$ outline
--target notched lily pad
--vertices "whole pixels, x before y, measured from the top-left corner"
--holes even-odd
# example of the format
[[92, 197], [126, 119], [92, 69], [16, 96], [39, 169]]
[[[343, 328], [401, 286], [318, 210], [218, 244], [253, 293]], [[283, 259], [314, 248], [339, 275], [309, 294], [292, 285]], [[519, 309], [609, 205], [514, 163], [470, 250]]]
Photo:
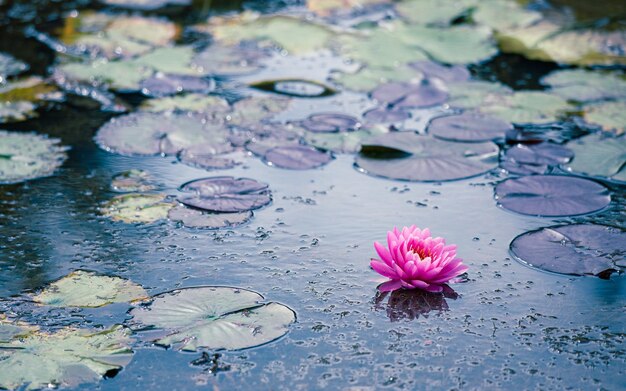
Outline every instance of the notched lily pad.
[[567, 148], [557, 144], [542, 142], [544, 143], [526, 145], [524, 144], [517, 144], [507, 150], [504, 155], [501, 167], [511, 173], [520, 175], [539, 174], [545, 174], [550, 167], [555, 167], [561, 164], [568, 163], [574, 156], [574, 152]]
[[170, 346], [175, 345], [184, 351], [195, 351], [200, 348], [215, 350], [239, 350], [261, 345], [275, 340], [288, 332], [288, 327], [296, 321], [295, 312], [280, 303], [263, 303], [263, 297], [255, 292], [242, 289], [226, 287], [198, 287], [177, 290], [156, 296], [149, 305], [136, 307], [130, 313], [133, 317], [132, 322], [135, 327], [163, 329], [168, 335], [155, 341], [157, 345]]
[[251, 84], [250, 86], [257, 89], [293, 97], [308, 98], [317, 98], [330, 96], [338, 93], [335, 89], [315, 81], [291, 79], [285, 79], [281, 80], [276, 80], [262, 81]]
[[594, 134], [569, 142], [566, 146], [573, 151], [574, 155], [573, 161], [565, 167], [567, 170], [589, 176], [622, 182], [626, 182], [626, 139], [624, 136], [616, 137], [606, 137], [600, 134]]
[[103, 205], [100, 210], [103, 215], [113, 220], [128, 223], [152, 223], [162, 219], [166, 219], [169, 211], [174, 205], [172, 202], [167, 201], [165, 195], [157, 194], [153, 194], [132, 193], [130, 194], [120, 195], [115, 197]]
[[612, 273], [622, 270], [626, 253], [626, 233], [616, 228], [601, 225], [587, 224], [575, 224], [542, 228], [534, 231], [527, 232], [515, 238], [510, 245], [511, 252], [519, 261], [533, 267], [552, 272], [571, 275], [593, 275], [603, 278], [608, 278]]
[[140, 286], [130, 281], [117, 277], [99, 275], [93, 272], [78, 270], [52, 283], [38, 294], [32, 298], [36, 302], [45, 305], [59, 307], [86, 307], [91, 308], [100, 307], [108, 304], [124, 302], [130, 302], [147, 298], [149, 294]]
[[438, 138], [451, 141], [476, 142], [504, 139], [506, 132], [513, 128], [511, 123], [499, 119], [472, 113], [465, 113], [461, 114], [436, 118], [430, 122], [427, 129], [428, 133]]
[[7, 341], [0, 341], [0, 388], [33, 390], [48, 388], [52, 386], [74, 387], [86, 383], [97, 382], [105, 376], [112, 376], [130, 362], [132, 358], [130, 331], [119, 326], [103, 330], [86, 330], [71, 328], [64, 328], [53, 333], [35, 331], [22, 335], [17, 335]]
[[200, 210], [186, 207], [184, 206], [176, 206], [169, 211], [168, 216], [169, 219], [176, 222], [180, 222], [183, 226], [191, 228], [214, 229], [235, 227], [246, 223], [252, 218], [253, 214], [251, 211], [247, 211], [236, 213], [216, 213], [204, 212]]
[[66, 152], [69, 148], [58, 145], [60, 140], [46, 137], [33, 133], [19, 133], [0, 130], [0, 184], [5, 183], [16, 183], [52, 175], [56, 169], [61, 166], [67, 157]]
[[355, 164], [359, 171], [369, 174], [392, 179], [429, 182], [454, 180], [472, 177], [489, 171], [497, 166], [498, 147], [493, 142], [473, 143], [460, 143], [444, 141], [427, 136], [423, 136], [408, 132], [393, 132], [368, 141], [361, 149], [355, 160]]
[[495, 197], [499, 206], [515, 212], [528, 215], [552, 217], [581, 215], [601, 210], [610, 204], [611, 198], [608, 189], [599, 183], [585, 179], [574, 177], [554, 175], [536, 175], [506, 180], [498, 184], [495, 188]]
[[302, 145], [286, 145], [284, 146], [278, 146], [270, 149], [264, 154], [263, 159], [268, 165], [280, 168], [299, 170], [303, 170], [317, 168], [329, 163], [333, 158], [331, 154], [326, 152], [321, 151], [313, 147]]
[[263, 207], [271, 202], [271, 195], [267, 184], [248, 178], [236, 178], [228, 176], [222, 176], [196, 180], [186, 183], [181, 186], [181, 191], [186, 192], [193, 192], [193, 195], [182, 196], [178, 198], [179, 202], [191, 207], [211, 212], [233, 213], [253, 210]]
[[111, 190], [124, 193], [129, 192], [145, 192], [156, 189], [157, 186], [154, 180], [148, 172], [137, 169], [134, 169], [114, 175], [111, 184]]

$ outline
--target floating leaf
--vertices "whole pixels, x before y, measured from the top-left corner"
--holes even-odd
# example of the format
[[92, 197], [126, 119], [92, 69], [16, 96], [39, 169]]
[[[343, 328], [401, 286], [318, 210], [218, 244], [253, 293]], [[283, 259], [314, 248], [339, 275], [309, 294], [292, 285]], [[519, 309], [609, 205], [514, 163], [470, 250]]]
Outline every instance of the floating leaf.
[[99, 129], [94, 140], [104, 149], [108, 151], [126, 155], [146, 155], [175, 154], [184, 149], [194, 147], [197, 151], [201, 149], [209, 151], [222, 149], [230, 146], [227, 129], [220, 122], [209, 122], [202, 116], [185, 113], [177, 114], [164, 113], [166, 114], [140, 112], [113, 118]]
[[354, 9], [361, 9], [366, 6], [376, 4], [381, 4], [386, 2], [388, 0], [307, 0], [306, 5], [309, 10], [321, 16], [327, 16], [338, 11], [348, 11]]
[[376, 109], [369, 110], [363, 114], [363, 118], [370, 124], [381, 124], [396, 123], [401, 122], [407, 120], [411, 118], [411, 114], [407, 110], [392, 108], [374, 108]]
[[506, 134], [506, 141], [509, 143], [521, 143], [534, 144], [548, 141], [560, 144], [580, 136], [587, 134], [585, 130], [570, 123], [562, 123], [534, 124], [517, 125]]
[[269, 98], [261, 97], [248, 97], [234, 103], [232, 112], [229, 120], [231, 124], [246, 127], [250, 127], [254, 128], [259, 126], [259, 124], [269, 119], [276, 114], [281, 112], [287, 109], [290, 103], [290, 99], [279, 97], [273, 97]]
[[614, 272], [620, 270], [618, 262], [622, 262], [626, 253], [626, 233], [616, 228], [601, 225], [587, 224], [575, 224], [543, 228], [520, 235], [511, 242], [510, 247], [512, 254], [520, 261], [530, 266], [552, 272], [573, 275], [594, 275], [603, 278], [607, 278]]
[[111, 184], [111, 190], [118, 192], [144, 192], [156, 189], [156, 185], [153, 179], [149, 173], [145, 171], [137, 169], [134, 169], [114, 175]]
[[217, 44], [213, 44], [195, 55], [192, 61], [193, 66], [202, 73], [213, 75], [225, 75], [232, 76], [249, 74], [259, 70], [262, 66], [259, 63], [261, 59], [267, 57], [267, 51], [259, 49], [255, 46], [248, 45], [226, 46]]
[[556, 95], [538, 91], [519, 91], [509, 95], [504, 96], [499, 99], [489, 102], [484, 106], [478, 108], [481, 112], [492, 115], [515, 124], [541, 123], [557, 122], [559, 118], [564, 116], [567, 112], [572, 110], [572, 107], [562, 98]]
[[329, 40], [334, 34], [330, 29], [323, 25], [287, 16], [261, 16], [249, 13], [243, 13], [236, 17], [230, 18], [214, 18], [205, 26], [196, 26], [197, 30], [210, 32], [214, 39], [222, 44], [231, 45], [238, 44], [243, 41], [250, 41], [269, 42], [294, 55], [303, 54], [325, 48]]
[[239, 226], [249, 221], [253, 215], [251, 211], [247, 211], [236, 213], [210, 213], [201, 211], [196, 209], [188, 208], [184, 206], [178, 206], [173, 208], [169, 211], [168, 218], [171, 220], [181, 222], [185, 227], [194, 228], [198, 228], [213, 229]]
[[525, 9], [514, 1], [504, 0], [481, 0], [475, 2], [475, 6], [471, 14], [471, 18], [477, 23], [488, 26], [498, 31], [517, 28], [524, 28], [542, 19], [542, 15], [539, 12]]
[[101, 213], [105, 216], [111, 218], [112, 220], [127, 223], [152, 223], [159, 220], [166, 219], [169, 211], [174, 205], [170, 202], [167, 202], [164, 195], [158, 194], [150, 194], [132, 193], [130, 194], [120, 195], [107, 202], [101, 209]]
[[573, 151], [560, 145], [546, 142], [528, 145], [518, 144], [508, 149], [504, 156], [504, 160], [501, 164], [501, 167], [514, 174], [526, 175], [531, 174], [545, 174], [549, 166], [556, 166], [567, 163], [572, 159], [574, 155]]
[[452, 107], [464, 109], [476, 109], [491, 102], [496, 102], [513, 93], [511, 89], [503, 84], [476, 80], [452, 83], [447, 86], [450, 98], [448, 104]]
[[448, 66], [432, 61], [419, 61], [410, 64], [410, 67], [419, 71], [427, 78], [434, 79], [438, 79], [446, 83], [461, 82], [467, 81], [470, 79], [471, 75], [469, 71], [465, 66], [459, 65], [454, 65]]
[[348, 115], [337, 113], [318, 113], [310, 116], [305, 120], [300, 122], [299, 125], [309, 131], [319, 133], [345, 132], [348, 131], [356, 130], [360, 125], [359, 121], [355, 118]]
[[7, 319], [6, 315], [0, 313], [0, 344], [9, 342], [15, 338], [22, 338], [30, 334], [39, 330], [39, 327], [25, 323], [26, 322], [16, 321], [12, 322]]
[[285, 146], [280, 146], [269, 149], [264, 155], [263, 158], [268, 165], [281, 168], [299, 170], [313, 169], [324, 165], [330, 162], [333, 158], [331, 154], [324, 152], [312, 147], [301, 145], [289, 145]]
[[414, 23], [428, 25], [449, 25], [455, 19], [459, 17], [467, 11], [468, 7], [465, 1], [451, 0], [405, 0], [396, 4], [396, 8], [399, 14], [403, 17]]
[[38, 107], [34, 103], [26, 101], [4, 102], [0, 101], [0, 123], [16, 122], [21, 121], [28, 120], [26, 119], [37, 117], [37, 112], [35, 111]]
[[147, 293], [141, 286], [123, 278], [99, 275], [93, 272], [78, 270], [52, 283], [32, 299], [36, 302], [45, 305], [59, 307], [84, 307], [93, 308], [115, 303], [130, 302], [147, 298]]
[[614, 73], [595, 71], [580, 69], [567, 69], [554, 72], [542, 78], [542, 83], [551, 87], [551, 92], [567, 100], [579, 102], [588, 102], [602, 100], [622, 99], [626, 98], [626, 80], [618, 75]]
[[586, 122], [600, 126], [603, 130], [614, 133], [618, 135], [622, 134], [626, 132], [626, 101], [617, 101], [613, 102], [606, 102], [584, 106], [584, 118]]
[[407, 66], [389, 67], [362, 67], [357, 73], [341, 73], [335, 74], [332, 80], [348, 89], [361, 92], [369, 92], [382, 84], [392, 82], [415, 82], [419, 81], [424, 77], [421, 73]]
[[[467, 178], [481, 174], [495, 168], [499, 148], [491, 142], [477, 143], [461, 143], [449, 142], [407, 132], [393, 132], [370, 141], [362, 147], [361, 152], [356, 158], [355, 163], [359, 170], [366, 173], [387, 178], [412, 181], [443, 181]], [[375, 154], [381, 148], [396, 150], [402, 152], [389, 159], [385, 159]]]
[[430, 122], [427, 129], [429, 134], [441, 139], [452, 141], [479, 142], [500, 139], [504, 139], [506, 132], [512, 128], [511, 124], [499, 119], [472, 113], [464, 113], [459, 115], [455, 115], [436, 118]]
[[2, 81], [9, 76], [17, 75], [29, 69], [29, 66], [25, 63], [19, 60], [8, 54], [0, 52], [0, 81]]
[[268, 185], [252, 179], [244, 178], [236, 178], [228, 176], [222, 176], [196, 180], [186, 183], [181, 186], [182, 191], [196, 193], [193, 195], [179, 197], [179, 201], [188, 206], [212, 212], [223, 212], [230, 213], [247, 211], [263, 207], [271, 202], [271, 197]]
[[257, 82], [250, 85], [250, 86], [264, 91], [277, 93], [288, 96], [298, 97], [313, 98], [324, 97], [336, 94], [338, 92], [332, 88], [317, 82], [304, 80], [286, 79], [282, 80], [274, 80]]
[[112, 376], [131, 361], [133, 352], [130, 348], [131, 341], [128, 330], [119, 326], [99, 331], [93, 331], [70, 328], [65, 328], [53, 333], [35, 332], [16, 336], [9, 341], [0, 343], [0, 388], [30, 390], [48, 388], [52, 386], [70, 387], [85, 383], [96, 382], [105, 376]]
[[14, 81], [4, 84], [0, 84], [0, 123], [9, 122], [21, 121], [38, 116], [36, 110], [39, 102], [57, 91], [56, 87], [48, 85], [39, 77], [35, 77], [31, 76], [24, 79]]
[[52, 175], [57, 168], [61, 166], [67, 157], [65, 151], [69, 148], [58, 145], [61, 140], [49, 138], [33, 133], [21, 133], [4, 131], [0, 130], [0, 183], [16, 183]]
[[304, 135], [304, 138], [308, 144], [324, 150], [336, 153], [357, 153], [361, 148], [362, 143], [367, 142], [367, 140], [385, 133], [387, 131], [377, 128], [372, 129], [361, 129], [352, 132], [334, 133], [308, 133]]
[[608, 191], [604, 186], [592, 181], [575, 177], [551, 175], [536, 175], [506, 180], [495, 186], [495, 197], [499, 206], [518, 213], [530, 215], [551, 217], [579, 215], [594, 212], [604, 208], [612, 201]]
[[167, 97], [152, 99], [148, 99], [142, 102], [140, 109], [144, 111], [157, 112], [169, 112], [182, 111], [212, 113], [225, 113], [230, 111], [230, 106], [226, 100], [220, 97], [214, 96], [208, 96], [201, 94], [186, 94], [179, 96]]
[[420, 82], [415, 84], [409, 83], [390, 83], [382, 85], [372, 92], [372, 97], [381, 103], [385, 103], [390, 104], [395, 107], [407, 108], [416, 107], [427, 107], [443, 103], [447, 100], [448, 96], [446, 92], [441, 88], [425, 79]]
[[113, 6], [133, 9], [146, 10], [146, 11], [159, 9], [168, 6], [186, 6], [191, 4], [193, 0], [98, 0], [102, 3]]
[[236, 288], [224, 287], [199, 287], [176, 290], [155, 296], [150, 306], [135, 307], [131, 312], [135, 324], [141, 327], [153, 327], [163, 329], [170, 334], [166, 337], [156, 340], [157, 344], [167, 346], [179, 344], [182, 350], [195, 351], [200, 348], [215, 350], [236, 350], [248, 348], [271, 342], [287, 333], [289, 325], [295, 322], [295, 312], [280, 303], [262, 303], [263, 297], [255, 292]]
[[571, 171], [594, 177], [600, 177], [617, 181], [626, 182], [626, 139], [624, 136], [618, 137], [605, 137], [599, 134], [594, 134], [569, 142], [566, 146], [574, 152], [574, 159], [566, 168]]
[[212, 79], [207, 79], [195, 76], [183, 75], [169, 75], [158, 73], [149, 78], [143, 80], [140, 84], [141, 91], [145, 95], [153, 97], [161, 97], [170, 95], [174, 95], [182, 93], [200, 93], [207, 94], [215, 89], [215, 83]]
[[213, 147], [208, 148], [205, 146], [193, 147], [182, 150], [178, 155], [178, 158], [181, 163], [194, 167], [201, 168], [206, 170], [221, 169], [225, 169], [235, 167], [238, 163], [231, 158], [217, 156], [220, 154], [231, 152], [235, 148], [230, 144], [217, 144]]

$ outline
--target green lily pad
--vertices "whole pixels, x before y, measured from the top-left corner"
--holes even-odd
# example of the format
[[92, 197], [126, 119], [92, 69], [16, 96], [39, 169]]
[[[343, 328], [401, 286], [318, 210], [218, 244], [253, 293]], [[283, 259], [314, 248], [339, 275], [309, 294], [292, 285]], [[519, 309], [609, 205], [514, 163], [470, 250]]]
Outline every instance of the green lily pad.
[[130, 348], [131, 341], [128, 330], [120, 326], [115, 326], [109, 329], [95, 331], [67, 328], [51, 333], [38, 331], [16, 336], [7, 342], [0, 342], [0, 388], [33, 390], [48, 388], [52, 386], [72, 387], [81, 384], [100, 381], [104, 375], [111, 375], [123, 368], [131, 361], [133, 352]]
[[32, 76], [20, 80], [12, 81], [4, 85], [0, 84], [0, 123], [21, 121], [38, 116], [36, 110], [40, 102], [51, 94], [58, 91], [57, 88], [46, 83], [39, 77]]
[[230, 146], [228, 139], [228, 131], [224, 125], [219, 122], [208, 122], [203, 116], [184, 113], [179, 114], [139, 112], [119, 117], [113, 118], [99, 129], [94, 139], [104, 150], [125, 155], [148, 155], [175, 154], [185, 149], [192, 147], [198, 152], [204, 149], [208, 151], [223, 150], [223, 146]]
[[206, 212], [196, 209], [190, 208], [183, 206], [177, 206], [169, 211], [168, 218], [173, 221], [180, 222], [183, 226], [191, 228], [216, 229], [218, 228], [235, 227], [246, 223], [252, 218], [253, 214], [251, 211], [247, 211], [236, 213], [214, 213]]
[[539, 124], [553, 122], [557, 121], [573, 108], [561, 96], [539, 91], [518, 91], [508, 96], [498, 97], [494, 100], [488, 100], [485, 105], [477, 109], [486, 114], [490, 114], [503, 120], [518, 124], [524, 124], [528, 123]]
[[213, 18], [209, 25], [197, 26], [197, 30], [209, 32], [217, 42], [227, 45], [234, 45], [244, 41], [257, 41], [263, 43], [269, 43], [277, 46], [291, 54], [298, 55], [324, 49], [334, 33], [327, 26], [288, 16], [263, 16], [251, 13], [242, 13], [235, 17], [229, 18]]
[[7, 78], [8, 76], [12, 76], [17, 75], [25, 71], [29, 68], [28, 64], [21, 61], [8, 54], [0, 52], [0, 82]]
[[585, 66], [598, 65], [622, 65], [626, 64], [626, 38], [625, 30], [605, 31], [586, 29], [568, 29], [556, 23], [546, 20], [542, 20], [532, 25], [504, 30], [498, 33], [498, 38], [502, 51], [521, 54], [530, 59]]
[[22, 338], [30, 334], [39, 330], [39, 327], [32, 325], [19, 321], [11, 321], [7, 319], [6, 315], [0, 313], [0, 344], [10, 342], [14, 338]]
[[224, 113], [230, 111], [230, 106], [226, 100], [220, 97], [214, 96], [209, 96], [202, 94], [188, 94], [176, 96], [145, 100], [139, 108], [144, 111], [157, 112], [166, 112], [183, 111], [194, 112], [217, 113]]
[[36, 302], [45, 305], [57, 307], [82, 307], [93, 308], [115, 303], [130, 302], [147, 298], [148, 294], [141, 286], [122, 278], [99, 275], [93, 272], [78, 270], [52, 283], [32, 299]]
[[579, 102], [589, 102], [603, 100], [626, 99], [626, 79], [617, 74], [613, 73], [580, 69], [568, 69], [554, 72], [543, 78], [541, 82], [551, 87], [551, 92], [568, 100]]
[[626, 132], [626, 101], [617, 101], [613, 102], [606, 102], [584, 106], [584, 118], [586, 122], [600, 126], [603, 130], [620, 135]]
[[226, 75], [230, 76], [250, 74], [261, 69], [260, 60], [267, 56], [267, 51], [258, 48], [239, 45], [232, 46], [228, 46], [217, 44], [213, 44], [197, 54], [192, 61], [194, 67], [204, 73], [212, 75]]
[[565, 166], [566, 170], [585, 175], [623, 182], [626, 182], [626, 139], [624, 136], [618, 137], [608, 137], [601, 134], [593, 134], [569, 142], [566, 146], [574, 152], [574, 158], [571, 163]]
[[460, 82], [448, 84], [448, 89], [449, 99], [448, 104], [452, 107], [466, 109], [475, 109], [492, 102], [496, 102], [513, 93], [511, 89], [503, 84], [491, 82], [475, 80]]
[[413, 23], [427, 25], [433, 25], [444, 26], [448, 25], [455, 19], [467, 12], [469, 1], [457, 0], [404, 0], [396, 4], [395, 8], [401, 16]]
[[158, 187], [149, 173], [145, 171], [137, 169], [131, 169], [131, 170], [119, 173], [114, 176], [111, 183], [111, 190], [118, 192], [144, 192], [156, 189]]
[[151, 304], [134, 308], [130, 313], [133, 317], [133, 323], [139, 327], [151, 327], [164, 329], [169, 335], [154, 342], [162, 346], [180, 345], [181, 350], [194, 351], [200, 348], [215, 350], [223, 349], [234, 350], [249, 348], [270, 342], [286, 334], [289, 326], [296, 321], [295, 312], [280, 303], [263, 303], [263, 296], [248, 290], [226, 287], [199, 287], [176, 290], [155, 296]]
[[287, 109], [290, 103], [290, 98], [270, 97], [272, 98], [258, 97], [251, 97], [245, 98], [234, 103], [232, 112], [230, 115], [229, 122], [234, 125], [245, 127], [257, 127], [262, 122], [268, 120], [273, 116]]
[[471, 13], [471, 18], [477, 23], [488, 26], [498, 31], [515, 28], [522, 28], [530, 25], [543, 18], [540, 12], [525, 9], [520, 5], [514, 1], [506, 0], [481, 0], [476, 2]]
[[346, 88], [354, 91], [365, 92], [370, 92], [380, 85], [391, 82], [417, 82], [423, 78], [421, 72], [407, 66], [400, 66], [392, 68], [370, 67], [364, 67], [357, 72], [352, 74], [346, 73], [341, 73], [334, 75], [333, 80]]
[[104, 216], [108, 217], [114, 221], [118, 221], [126, 223], [151, 223], [167, 218], [169, 210], [175, 205], [171, 202], [168, 202], [165, 195], [157, 194], [150, 194], [132, 193], [115, 197], [102, 206], [101, 212]]
[[57, 168], [61, 166], [67, 157], [66, 152], [68, 148], [58, 145], [60, 140], [48, 138], [34, 133], [23, 133], [11, 132], [0, 130], [0, 183], [16, 183], [52, 175]]
[[387, 0], [307, 0], [306, 3], [307, 9], [320, 16], [327, 16], [340, 11], [349, 11], [353, 9], [361, 9], [369, 5], [380, 4], [387, 2]]
[[380, 128], [369, 128], [367, 129], [360, 129], [355, 131], [349, 132], [326, 133], [308, 132], [305, 133], [304, 138], [308, 144], [321, 149], [324, 150], [336, 153], [355, 153], [359, 151], [363, 143], [372, 138], [386, 133], [387, 130]]

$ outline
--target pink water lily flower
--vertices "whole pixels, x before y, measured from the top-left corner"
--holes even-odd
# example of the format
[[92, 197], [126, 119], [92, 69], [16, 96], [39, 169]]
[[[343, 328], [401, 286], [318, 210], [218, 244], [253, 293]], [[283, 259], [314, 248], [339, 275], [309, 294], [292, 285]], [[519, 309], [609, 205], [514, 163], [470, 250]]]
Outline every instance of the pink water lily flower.
[[371, 267], [378, 273], [391, 279], [379, 287], [379, 291], [393, 291], [400, 288], [413, 289], [421, 289], [431, 292], [441, 292], [444, 284], [468, 270], [467, 266], [463, 265], [461, 259], [456, 257], [456, 245], [446, 245], [444, 239], [440, 237], [433, 238], [428, 228], [421, 230], [414, 225], [410, 227], [405, 227], [400, 231], [396, 228], [387, 234], [388, 248], [375, 241], [375, 248], [381, 259], [371, 259]]

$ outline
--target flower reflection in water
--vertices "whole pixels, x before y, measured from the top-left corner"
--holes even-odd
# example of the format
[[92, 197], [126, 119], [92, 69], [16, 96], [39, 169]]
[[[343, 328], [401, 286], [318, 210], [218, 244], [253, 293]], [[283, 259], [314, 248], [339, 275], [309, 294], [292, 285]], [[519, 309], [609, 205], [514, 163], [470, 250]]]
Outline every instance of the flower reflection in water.
[[[377, 310], [385, 310], [389, 318], [392, 322], [404, 320], [412, 320], [416, 319], [421, 315], [425, 317], [432, 311], [443, 312], [449, 309], [446, 299], [450, 299], [455, 300], [459, 295], [451, 288], [447, 285], [443, 285], [443, 291], [438, 293], [429, 292], [417, 289], [409, 290], [402, 289], [389, 292], [380, 292], [379, 290], [374, 298], [374, 308]], [[388, 301], [384, 301], [388, 296]]]

